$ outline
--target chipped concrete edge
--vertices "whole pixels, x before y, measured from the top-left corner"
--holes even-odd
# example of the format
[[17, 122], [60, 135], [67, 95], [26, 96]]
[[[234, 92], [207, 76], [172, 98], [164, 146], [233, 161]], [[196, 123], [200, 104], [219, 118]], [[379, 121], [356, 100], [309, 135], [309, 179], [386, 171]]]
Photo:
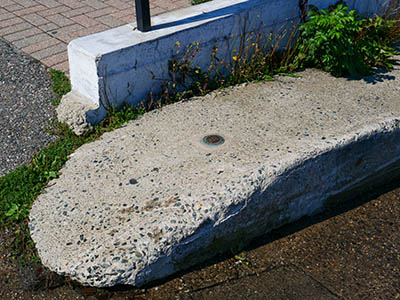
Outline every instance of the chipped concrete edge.
[[60, 103], [56, 109], [57, 116], [59, 121], [67, 124], [75, 134], [80, 135], [89, 130], [90, 132], [93, 128], [93, 122], [89, 122], [93, 117], [93, 115], [101, 115], [105, 118], [106, 110], [98, 107], [88, 99], [80, 94], [80, 92], [72, 91], [67, 94], [63, 96]]

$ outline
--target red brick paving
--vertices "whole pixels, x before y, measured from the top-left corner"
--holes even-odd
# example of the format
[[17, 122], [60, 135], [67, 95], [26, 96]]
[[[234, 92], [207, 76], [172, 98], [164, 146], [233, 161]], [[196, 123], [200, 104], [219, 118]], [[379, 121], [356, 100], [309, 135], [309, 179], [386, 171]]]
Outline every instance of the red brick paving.
[[47, 48], [51, 47], [57, 44], [62, 44], [60, 41], [54, 38], [49, 37], [49, 39], [44, 41], [33, 44], [21, 49], [23, 51], [27, 53], [34, 53], [43, 50], [47, 50]]
[[3, 28], [0, 29], [0, 36], [2, 36], [2, 37], [9, 34], [24, 30], [31, 28], [33, 26], [28, 23], [24, 22], [16, 25]]
[[[102, 31], [135, 21], [134, 0], [0, 0], [0, 36], [18, 48], [39, 60], [47, 66], [68, 73], [69, 69], [67, 58], [67, 44], [72, 40], [79, 37]], [[151, 10], [152, 15], [162, 14], [168, 11], [190, 6], [190, 0], [150, 0]]]

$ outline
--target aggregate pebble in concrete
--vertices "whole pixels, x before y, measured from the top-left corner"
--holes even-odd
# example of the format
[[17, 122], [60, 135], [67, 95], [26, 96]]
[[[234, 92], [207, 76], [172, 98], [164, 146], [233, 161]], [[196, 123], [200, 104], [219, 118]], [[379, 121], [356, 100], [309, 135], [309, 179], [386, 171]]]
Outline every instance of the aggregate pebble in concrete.
[[13, 169], [25, 163], [29, 163], [31, 156], [53, 139], [44, 129], [49, 127], [49, 121], [56, 121], [55, 110], [49, 99], [55, 97], [51, 87], [51, 80], [44, 66], [39, 63], [8, 44], [0, 38], [0, 155], [0, 176], [4, 175]]
[[[280, 77], [274, 82], [264, 82], [230, 89], [195, 100], [170, 106], [150, 113], [118, 130], [104, 135], [100, 140], [83, 146], [75, 152], [62, 170], [60, 178], [51, 182], [45, 193], [34, 203], [30, 217], [30, 230], [44, 265], [60, 274], [64, 274], [85, 284], [101, 287], [122, 284], [140, 285], [152, 280], [163, 277], [207, 258], [220, 251], [305, 215], [312, 214], [324, 207], [326, 199], [355, 185], [385, 168], [398, 166], [400, 150], [400, 88], [398, 68], [391, 73], [358, 81], [332, 77], [320, 71], [310, 70], [301, 74], [302, 78]], [[203, 146], [201, 137], [208, 134], [220, 134], [227, 140], [219, 147]]]

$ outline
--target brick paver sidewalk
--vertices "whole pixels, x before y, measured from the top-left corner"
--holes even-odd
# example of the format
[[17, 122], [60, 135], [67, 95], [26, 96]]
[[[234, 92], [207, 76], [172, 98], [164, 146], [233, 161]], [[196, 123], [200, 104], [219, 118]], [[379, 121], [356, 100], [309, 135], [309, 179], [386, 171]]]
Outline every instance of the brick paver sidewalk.
[[[72, 40], [79, 37], [102, 31], [128, 23], [135, 22], [134, 0], [0, 0], [0, 36], [18, 48], [39, 60], [46, 66], [66, 72], [69, 68], [67, 58], [67, 44]], [[155, 15], [180, 8], [190, 6], [190, 0], [150, 0], [151, 14]]]

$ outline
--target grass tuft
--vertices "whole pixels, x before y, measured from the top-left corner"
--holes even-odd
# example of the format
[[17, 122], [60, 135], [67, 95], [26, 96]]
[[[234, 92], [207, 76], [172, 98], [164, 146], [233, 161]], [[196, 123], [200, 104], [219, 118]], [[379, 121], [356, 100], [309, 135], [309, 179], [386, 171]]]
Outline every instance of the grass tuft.
[[61, 97], [71, 91], [71, 84], [69, 80], [66, 76], [65, 73], [61, 72], [61, 71], [53, 69], [49, 71], [52, 81], [52, 88], [58, 97], [55, 99], [50, 99], [54, 106], [56, 106], [60, 103], [61, 99]]
[[211, 1], [212, 0], [191, 0], [191, 4], [194, 5], [196, 5]]

